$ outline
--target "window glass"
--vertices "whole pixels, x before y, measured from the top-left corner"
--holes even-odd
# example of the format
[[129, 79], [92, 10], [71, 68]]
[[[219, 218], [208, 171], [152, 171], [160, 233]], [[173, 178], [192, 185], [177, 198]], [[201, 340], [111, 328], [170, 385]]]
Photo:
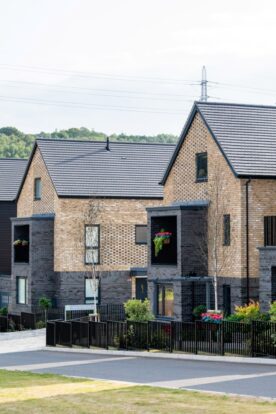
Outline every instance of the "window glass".
[[224, 240], [223, 242], [224, 246], [229, 246], [230, 244], [230, 216], [231, 215], [227, 214], [223, 216], [223, 224]]
[[98, 226], [86, 226], [86, 247], [98, 247], [98, 236], [99, 230]]
[[276, 246], [276, 216], [268, 216], [264, 217], [264, 245], [267, 246]]
[[136, 225], [135, 228], [135, 243], [138, 244], [147, 244], [147, 226], [145, 225]]
[[23, 277], [17, 277], [17, 303], [20, 304], [26, 304], [27, 302], [27, 278]]
[[207, 153], [199, 153], [201, 154], [196, 154], [196, 169], [197, 177], [196, 177], [198, 181], [203, 180], [207, 180], [208, 174], [208, 170]]
[[99, 225], [94, 225], [90, 226], [85, 226], [85, 263], [88, 264], [99, 264]]
[[41, 198], [41, 178], [35, 178], [34, 185], [34, 197], [36, 200], [40, 200]]
[[88, 304], [94, 303], [94, 302], [98, 300], [98, 287], [99, 283], [97, 279], [87, 278], [85, 280], [85, 303]]
[[157, 289], [157, 314], [158, 316], [169, 317], [173, 317], [174, 309], [174, 294], [173, 285], [158, 284]]
[[98, 253], [98, 249], [86, 249], [86, 263], [89, 264], [97, 264], [99, 261]]

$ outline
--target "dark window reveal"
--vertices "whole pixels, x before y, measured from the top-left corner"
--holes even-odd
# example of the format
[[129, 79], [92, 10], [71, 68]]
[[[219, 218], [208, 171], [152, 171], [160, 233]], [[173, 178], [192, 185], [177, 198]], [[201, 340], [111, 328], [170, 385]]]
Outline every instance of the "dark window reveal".
[[223, 245], [226, 246], [230, 246], [231, 240], [231, 227], [230, 216], [231, 215], [227, 214], [223, 216]]
[[136, 225], [135, 228], [135, 243], [138, 244], [147, 244], [147, 226], [145, 225]]
[[167, 284], [158, 284], [157, 287], [157, 316], [166, 317], [173, 317], [174, 307], [174, 296], [173, 285]]
[[151, 217], [151, 263], [154, 265], [177, 265], [177, 220], [176, 216], [164, 216], [162, 217]]
[[85, 228], [85, 264], [99, 264], [100, 258], [99, 252], [100, 246], [100, 230], [99, 225], [86, 225]]
[[271, 269], [271, 302], [276, 301], [276, 268], [274, 265]]
[[29, 225], [15, 225], [14, 228], [14, 238], [13, 242], [14, 254], [14, 262], [17, 263], [29, 263]]
[[196, 154], [196, 180], [199, 181], [207, 181], [208, 175], [208, 167], [207, 156], [207, 152], [203, 153], [200, 153]]
[[265, 216], [264, 219], [264, 245], [267, 246], [276, 246], [276, 216]]
[[41, 178], [35, 178], [34, 183], [34, 199], [36, 200], [40, 200], [41, 198], [42, 189], [41, 182]]

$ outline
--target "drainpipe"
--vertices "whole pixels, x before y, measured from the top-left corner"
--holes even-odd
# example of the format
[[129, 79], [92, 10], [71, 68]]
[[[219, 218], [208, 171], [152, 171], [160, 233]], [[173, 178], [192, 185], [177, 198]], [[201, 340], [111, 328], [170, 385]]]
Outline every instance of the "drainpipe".
[[251, 181], [251, 177], [246, 181], [245, 185], [246, 189], [246, 288], [247, 304], [249, 304], [250, 298], [249, 292], [250, 290], [250, 281], [249, 262], [249, 185]]

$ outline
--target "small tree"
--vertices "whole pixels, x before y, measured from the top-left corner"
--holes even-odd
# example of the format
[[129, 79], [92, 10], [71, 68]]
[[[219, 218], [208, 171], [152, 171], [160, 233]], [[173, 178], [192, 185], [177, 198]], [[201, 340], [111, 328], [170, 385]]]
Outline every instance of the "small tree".
[[127, 320], [139, 322], [144, 322], [149, 321], [154, 319], [154, 316], [151, 311], [150, 307], [150, 303], [148, 299], [145, 299], [144, 301], [136, 299], [129, 299], [124, 305]]
[[53, 307], [52, 306], [52, 303], [50, 299], [44, 296], [39, 299], [39, 303], [40, 307], [42, 307], [44, 309], [45, 325], [47, 321], [47, 316], [49, 308]]
[[[100, 202], [96, 199], [90, 199], [84, 217], [86, 225], [99, 225], [101, 207], [100, 209]], [[85, 273], [90, 284], [92, 292], [97, 292], [99, 284], [99, 273], [96, 266], [98, 262], [95, 259], [94, 255], [92, 254], [90, 259], [92, 259], [88, 266], [89, 270]], [[97, 306], [96, 299], [95, 297], [93, 302], [94, 308], [94, 314], [98, 313], [97, 312]]]

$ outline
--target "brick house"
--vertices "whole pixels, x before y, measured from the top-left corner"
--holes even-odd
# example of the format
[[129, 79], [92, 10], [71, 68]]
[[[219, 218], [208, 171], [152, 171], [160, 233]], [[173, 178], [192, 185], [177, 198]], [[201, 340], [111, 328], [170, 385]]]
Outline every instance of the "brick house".
[[9, 301], [11, 286], [11, 251], [10, 247], [11, 241], [11, 227], [10, 218], [16, 216], [16, 198], [25, 169], [27, 164], [27, 160], [19, 159], [0, 159], [0, 228], [1, 232], [0, 241], [0, 307], [7, 306]]
[[[12, 240], [17, 243], [12, 248], [12, 300], [11, 307], [13, 311], [30, 310], [37, 305], [42, 294], [52, 299], [54, 306], [89, 303], [94, 295], [100, 297], [101, 303], [120, 303], [132, 297], [144, 297], [147, 291], [146, 276], [147, 255], [146, 236], [147, 216], [145, 208], [162, 204], [163, 188], [158, 184], [173, 152], [173, 145], [102, 142], [39, 139], [35, 143], [19, 193], [17, 207], [17, 217], [12, 219]], [[88, 281], [94, 263], [100, 285], [99, 292], [91, 292], [91, 286]]]
[[[148, 283], [149, 297], [152, 301], [154, 310], [157, 315], [186, 319], [190, 317], [193, 306], [209, 300], [208, 306], [214, 306], [212, 277], [217, 275], [218, 306], [228, 312], [232, 310], [235, 304], [244, 304], [250, 299], [258, 299], [263, 310], [267, 310], [270, 302], [276, 299], [276, 107], [233, 104], [195, 102], [161, 183], [164, 187], [164, 206], [148, 208], [148, 244], [149, 248]], [[154, 239], [161, 231], [169, 233], [170, 242], [156, 255]]]

